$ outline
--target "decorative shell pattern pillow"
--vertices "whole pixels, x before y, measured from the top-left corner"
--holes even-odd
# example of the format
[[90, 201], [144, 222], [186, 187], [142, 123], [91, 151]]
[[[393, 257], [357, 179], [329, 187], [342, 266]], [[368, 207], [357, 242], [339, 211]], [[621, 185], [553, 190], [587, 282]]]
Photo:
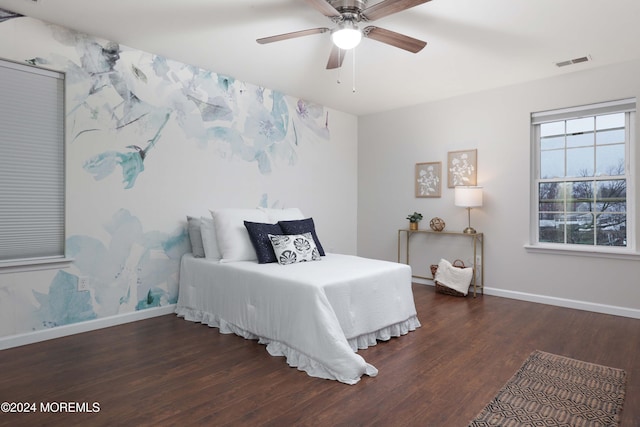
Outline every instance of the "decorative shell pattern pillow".
[[300, 262], [322, 260], [311, 233], [305, 233], [296, 235], [268, 235], [274, 250], [278, 263], [282, 265], [292, 264]]

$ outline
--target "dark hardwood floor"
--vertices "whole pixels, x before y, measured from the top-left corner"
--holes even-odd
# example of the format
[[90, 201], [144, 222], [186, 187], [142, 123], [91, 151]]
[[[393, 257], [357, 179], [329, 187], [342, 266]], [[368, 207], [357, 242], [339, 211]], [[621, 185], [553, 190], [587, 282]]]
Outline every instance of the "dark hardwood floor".
[[99, 413], [0, 413], [0, 425], [167, 426], [207, 425], [216, 426], [465, 426], [517, 370], [532, 351], [536, 349], [627, 370], [627, 390], [621, 426], [640, 426], [640, 320], [612, 316], [488, 296], [458, 298], [435, 293], [432, 286], [414, 285], [415, 300], [422, 328], [359, 353], [380, 370], [377, 378], [363, 377], [360, 383], [352, 386], [311, 377], [286, 365], [284, 358], [269, 356], [262, 345], [169, 315], [26, 346], [0, 351], [0, 402], [34, 402], [38, 405], [55, 402], [51, 409], [57, 409], [60, 402], [99, 403]]

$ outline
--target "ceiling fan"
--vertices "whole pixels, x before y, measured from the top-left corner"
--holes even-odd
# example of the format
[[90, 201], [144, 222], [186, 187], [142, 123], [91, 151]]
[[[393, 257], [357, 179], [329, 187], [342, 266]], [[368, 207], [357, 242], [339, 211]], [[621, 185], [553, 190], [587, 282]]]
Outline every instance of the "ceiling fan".
[[367, 0], [306, 0], [310, 5], [333, 21], [336, 26], [332, 29], [324, 27], [286, 33], [257, 39], [257, 43], [264, 44], [321, 33], [331, 32], [333, 45], [326, 69], [334, 69], [342, 66], [345, 51], [353, 48], [358, 45], [363, 36], [416, 54], [425, 47], [426, 42], [389, 30], [374, 26], [367, 26], [363, 29], [359, 29], [359, 23], [373, 21], [405, 10], [430, 1], [431, 0], [384, 0], [367, 8]]

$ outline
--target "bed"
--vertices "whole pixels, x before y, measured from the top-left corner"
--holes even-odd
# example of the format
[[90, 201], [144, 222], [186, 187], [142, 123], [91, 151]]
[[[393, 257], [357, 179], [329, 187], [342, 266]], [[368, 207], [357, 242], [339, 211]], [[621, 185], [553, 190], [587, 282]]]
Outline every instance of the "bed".
[[411, 286], [411, 270], [408, 265], [347, 255], [327, 253], [318, 261], [282, 265], [278, 263], [260, 263], [256, 260], [236, 260], [229, 262], [186, 254], [181, 261], [177, 315], [189, 321], [199, 322], [218, 329], [223, 334], [233, 333], [245, 338], [258, 340], [272, 356], [284, 356], [288, 364], [314, 377], [336, 380], [348, 384], [356, 384], [363, 375], [377, 376], [378, 370], [362, 358], [357, 351], [412, 331], [419, 327]]

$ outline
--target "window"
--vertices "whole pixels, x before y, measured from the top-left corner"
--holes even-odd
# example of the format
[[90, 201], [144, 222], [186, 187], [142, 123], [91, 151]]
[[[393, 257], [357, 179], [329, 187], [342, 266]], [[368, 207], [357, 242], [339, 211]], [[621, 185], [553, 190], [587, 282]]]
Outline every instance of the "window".
[[27, 65], [0, 60], [0, 174], [0, 267], [24, 264], [54, 262], [64, 257], [65, 222], [64, 165], [64, 74]]
[[633, 222], [633, 194], [628, 183], [633, 183], [633, 169], [631, 151], [634, 135], [633, 128], [635, 109], [635, 98], [580, 107], [532, 114], [532, 119], [535, 166], [532, 193], [535, 200], [535, 208], [532, 231], [533, 244], [561, 248], [583, 248], [606, 251], [614, 247], [618, 249], [634, 250], [634, 245], [630, 240]]

